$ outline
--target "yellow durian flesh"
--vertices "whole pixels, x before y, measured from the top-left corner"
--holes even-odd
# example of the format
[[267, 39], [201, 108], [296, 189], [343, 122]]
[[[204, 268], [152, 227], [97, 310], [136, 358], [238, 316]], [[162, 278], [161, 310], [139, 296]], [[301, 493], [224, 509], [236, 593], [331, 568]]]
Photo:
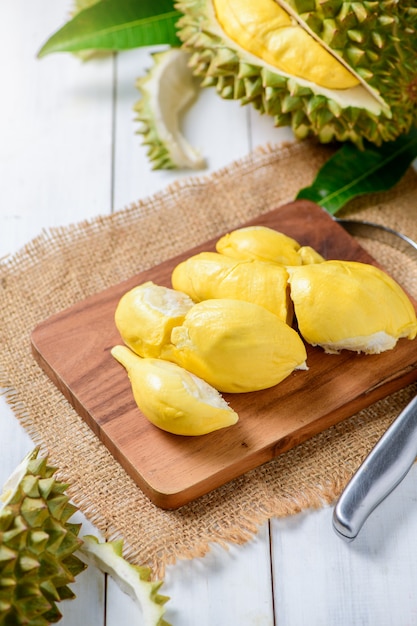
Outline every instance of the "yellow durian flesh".
[[298, 250], [298, 254], [302, 265], [305, 265], [324, 262], [325, 258], [311, 246], [303, 246]]
[[283, 266], [253, 259], [240, 260], [214, 252], [203, 252], [187, 259], [174, 268], [171, 278], [173, 287], [187, 294], [196, 302], [209, 299], [228, 298], [249, 301], [264, 307], [274, 313], [282, 320], [290, 324], [292, 320], [292, 307], [289, 296], [288, 279], [288, 273]]
[[192, 436], [202, 435], [236, 424], [238, 420], [238, 415], [222, 397], [218, 391], [201, 379], [172, 362], [150, 358], [143, 358], [134, 353], [128, 347], [119, 345], [112, 348], [111, 352], [113, 357], [121, 363], [127, 370], [136, 404], [146, 418], [158, 428], [177, 435]]
[[143, 357], [158, 357], [163, 346], [169, 341], [172, 328], [182, 322], [188, 310], [195, 304], [187, 295], [166, 287], [158, 285], [149, 280], [125, 293], [119, 301], [115, 313], [115, 324], [123, 340], [134, 352]]
[[326, 352], [337, 353], [344, 349], [371, 354], [376, 354], [393, 348], [400, 338], [415, 339], [417, 332], [417, 322], [414, 307], [404, 290], [389, 276], [383, 271], [375, 266], [364, 263], [349, 261], [333, 260], [315, 264], [288, 268], [291, 295], [300, 333], [309, 344], [321, 346]]
[[174, 362], [203, 379], [219, 391], [235, 393], [253, 391], [271, 387], [282, 381], [296, 369], [306, 369], [306, 352], [304, 344], [296, 331], [265, 308], [255, 304], [233, 299], [212, 299], [197, 303], [187, 314], [182, 325], [174, 328], [171, 334], [171, 345], [166, 345], [160, 356]]
[[217, 0], [213, 0], [214, 9], [219, 23], [226, 34], [242, 48], [289, 75], [296, 76], [329, 89], [348, 89], [359, 84], [359, 79], [339, 61], [309, 33], [283, 8], [274, 0]]
[[216, 243], [216, 248], [217, 252], [236, 259], [254, 259], [286, 265], [300, 265], [302, 262], [298, 252], [301, 246], [296, 240], [274, 229], [264, 226], [251, 226], [234, 230], [220, 238]]

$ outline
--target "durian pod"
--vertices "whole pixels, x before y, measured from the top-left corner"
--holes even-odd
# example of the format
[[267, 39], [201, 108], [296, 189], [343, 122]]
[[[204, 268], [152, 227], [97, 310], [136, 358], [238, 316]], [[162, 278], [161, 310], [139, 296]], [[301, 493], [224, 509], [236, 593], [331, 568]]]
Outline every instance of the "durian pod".
[[200, 436], [236, 424], [238, 417], [237, 413], [231, 408], [218, 391], [203, 380], [174, 363], [162, 359], [142, 358], [125, 346], [120, 345], [112, 347], [111, 355], [126, 368], [136, 404], [146, 418], [157, 427], [173, 434], [187, 436]]
[[147, 281], [126, 292], [119, 300], [115, 313], [115, 323], [123, 340], [129, 348], [142, 357], [159, 357], [162, 347], [169, 342], [172, 329], [177, 325], [181, 324], [187, 312], [194, 304], [193, 300], [187, 295], [178, 291]]
[[243, 227], [227, 233], [216, 242], [216, 251], [222, 254], [237, 259], [255, 259], [283, 265], [300, 265], [302, 260], [299, 254], [300, 244], [294, 239], [285, 234], [268, 227], [258, 225], [256, 226]]
[[371, 354], [377, 354], [393, 348], [399, 339], [405, 338], [411, 340], [415, 339], [417, 332], [417, 322], [415, 310], [407, 295], [397, 282], [379, 268], [365, 263], [349, 261], [332, 260], [316, 264], [288, 268], [290, 276], [290, 289], [300, 333], [309, 344], [321, 346], [327, 353], [337, 353], [344, 349]]
[[214, 252], [203, 252], [187, 259], [174, 268], [171, 279], [174, 289], [187, 293], [194, 302], [216, 298], [233, 298], [255, 303], [267, 309], [278, 316], [282, 321], [292, 324], [293, 310], [289, 295], [288, 274], [284, 266], [254, 259], [239, 260]]
[[253, 303], [234, 299], [211, 299], [195, 304], [185, 317], [184, 322], [171, 331], [171, 344], [165, 345], [160, 356], [175, 363], [204, 380], [220, 392], [240, 393], [272, 387], [282, 381], [296, 369], [307, 369], [305, 347], [297, 332], [265, 308]]

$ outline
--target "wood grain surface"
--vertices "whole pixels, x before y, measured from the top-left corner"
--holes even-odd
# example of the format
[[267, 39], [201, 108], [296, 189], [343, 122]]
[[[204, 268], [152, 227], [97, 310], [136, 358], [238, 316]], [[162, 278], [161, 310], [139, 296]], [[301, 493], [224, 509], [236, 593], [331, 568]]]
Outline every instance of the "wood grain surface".
[[[307, 347], [309, 371], [297, 371], [275, 387], [262, 391], [240, 394], [223, 394], [240, 416], [239, 422], [235, 426], [200, 437], [186, 437], [169, 434], [150, 424], [135, 405], [126, 371], [110, 354], [110, 348], [122, 341], [114, 324], [114, 312], [120, 298], [126, 291], [147, 280], [169, 287], [172, 269], [178, 262], [199, 251], [213, 249], [217, 238], [92, 296], [39, 324], [32, 332], [32, 348], [35, 359], [129, 474], [156, 505], [166, 509], [179, 507], [263, 463], [394, 391], [417, 379], [417, 353], [414, 342], [401, 340], [394, 350], [378, 355], [359, 355], [345, 351], [338, 355], [328, 355], [318, 348]], [[294, 201], [249, 223], [272, 227], [297, 239], [301, 245], [312, 245], [326, 258], [350, 259], [377, 264], [323, 209], [307, 201]]]

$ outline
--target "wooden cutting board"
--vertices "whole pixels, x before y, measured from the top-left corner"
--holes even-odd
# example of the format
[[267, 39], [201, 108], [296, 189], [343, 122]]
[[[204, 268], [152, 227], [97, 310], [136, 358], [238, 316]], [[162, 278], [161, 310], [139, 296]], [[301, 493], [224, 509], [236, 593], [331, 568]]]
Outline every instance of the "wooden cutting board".
[[[121, 342], [114, 320], [114, 311], [120, 298], [126, 291], [147, 280], [169, 287], [172, 269], [180, 261], [199, 251], [215, 249], [213, 240], [109, 288], [49, 318], [37, 326], [32, 333], [32, 348], [35, 359], [138, 485], [157, 506], [168, 509], [179, 507], [266, 462], [310, 437], [417, 379], [417, 347], [414, 341], [400, 340], [395, 349], [380, 355], [359, 355], [345, 351], [338, 355], [327, 355], [320, 349], [307, 346], [309, 371], [297, 371], [277, 386], [267, 390], [241, 394], [223, 394], [241, 418], [235, 426], [199, 437], [188, 437], [173, 435], [160, 430], [148, 422], [135, 405], [126, 371], [110, 354], [111, 347]], [[292, 236], [303, 245], [311, 245], [326, 258], [348, 259], [377, 264], [323, 209], [308, 201], [295, 201], [248, 223], [269, 226]]]

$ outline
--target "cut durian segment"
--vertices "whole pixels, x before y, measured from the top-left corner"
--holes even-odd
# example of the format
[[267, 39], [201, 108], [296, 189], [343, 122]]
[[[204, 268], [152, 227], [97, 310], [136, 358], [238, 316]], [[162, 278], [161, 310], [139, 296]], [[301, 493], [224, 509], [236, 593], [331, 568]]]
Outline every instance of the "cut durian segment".
[[298, 250], [298, 254], [302, 265], [306, 265], [323, 262], [326, 259], [316, 250], [310, 246], [303, 246]]
[[137, 405], [145, 417], [153, 424], [161, 429], [176, 435], [193, 436], [203, 435], [235, 424], [238, 420], [238, 416], [216, 389], [200, 378], [174, 363], [159, 359], [141, 358], [124, 346], [115, 346], [111, 352], [114, 358], [118, 360], [126, 369], [131, 383], [133, 395]]
[[176, 266], [173, 271], [171, 278], [173, 287], [187, 294], [196, 302], [216, 298], [229, 298], [248, 301], [264, 307], [274, 313], [282, 320], [291, 324], [293, 311], [289, 295], [288, 280], [288, 274], [284, 266], [254, 259], [236, 259], [214, 252], [202, 252], [187, 259]]
[[227, 35], [246, 50], [287, 74], [299, 77], [329, 89], [345, 89], [356, 86], [360, 83], [356, 76], [343, 65], [291, 17], [289, 13], [273, 0], [215, 0], [214, 7], [218, 21]]
[[159, 593], [163, 581], [151, 580], [152, 571], [148, 568], [129, 563], [123, 556], [123, 539], [105, 542], [100, 542], [95, 536], [85, 535], [83, 539], [81, 553], [88, 563], [95, 566], [112, 577], [125, 594], [130, 596], [141, 608], [145, 626], [171, 626], [164, 618], [166, 610], [165, 604], [170, 598]]
[[115, 313], [115, 324], [124, 342], [137, 354], [144, 357], [158, 357], [163, 346], [170, 341], [170, 335], [173, 327], [182, 323], [187, 312], [195, 304], [187, 294], [147, 281], [128, 291], [122, 296], [117, 305]]
[[162, 358], [172, 361], [198, 376], [220, 391], [236, 393], [259, 390], [274, 386], [286, 378], [296, 369], [306, 369], [306, 351], [303, 343], [296, 331], [265, 308], [253, 303], [232, 299], [210, 299], [196, 304], [187, 314], [182, 325], [175, 327], [171, 334], [171, 344], [167, 344], [161, 352]]
[[252, 259], [279, 264], [285, 266], [323, 262], [324, 258], [312, 246], [302, 246], [293, 238], [272, 228], [258, 225], [237, 229], [221, 237], [216, 243], [216, 250], [221, 254], [236, 259]]
[[55, 479], [56, 469], [48, 465], [47, 458], [40, 456], [37, 447], [27, 455], [5, 483], [0, 505], [0, 624], [31, 624], [38, 626], [47, 626], [58, 621], [62, 616], [56, 604], [64, 599], [75, 598], [74, 594], [68, 585], [74, 582], [77, 575], [85, 569], [85, 565], [75, 554], [82, 542], [78, 537], [81, 524], [70, 523], [70, 519], [77, 509], [70, 501], [65, 493], [67, 485]]
[[[314, 134], [321, 142], [352, 141], [361, 148], [365, 139], [376, 144], [393, 140], [410, 129], [417, 119], [417, 100], [415, 63], [417, 56], [417, 11], [413, 0], [358, 3], [335, 2], [331, 0], [276, 0], [234, 0], [230, 3], [223, 0], [182, 0], [176, 5], [184, 15], [178, 22], [178, 33], [185, 49], [191, 53], [191, 65], [195, 74], [201, 77], [203, 86], [214, 86], [221, 97], [240, 100], [242, 104], [250, 103], [261, 112], [273, 116], [276, 126], [290, 126], [298, 139]], [[262, 7], [268, 4], [271, 10], [287, 12], [293, 28], [300, 28], [310, 38], [289, 46], [290, 58], [285, 70], [280, 68], [281, 53], [263, 58], [258, 55], [268, 49], [269, 29]], [[357, 85], [346, 88], [330, 88], [296, 69], [301, 58], [311, 59], [310, 65], [314, 68], [315, 56], [320, 56], [318, 49], [329, 53], [344, 71], [349, 71], [358, 81]], [[246, 27], [241, 26], [242, 16], [251, 20], [252, 37], [248, 40]], [[233, 31], [233, 39], [225, 30]]]
[[365, 263], [349, 261], [332, 260], [316, 264], [288, 268], [291, 295], [300, 333], [308, 343], [322, 347], [327, 353], [337, 353], [344, 349], [371, 354], [376, 354], [392, 349], [400, 338], [415, 339], [417, 332], [417, 322], [415, 310], [408, 296], [396, 281], [379, 268]]
[[150, 70], [142, 77], [137, 80], [136, 85], [142, 97], [134, 106], [137, 116], [137, 120], [142, 124], [139, 133], [143, 135], [143, 143], [148, 146], [148, 157], [153, 164], [153, 169], [173, 169], [180, 168], [200, 169], [206, 166], [205, 160], [196, 149], [191, 146], [182, 133], [180, 127], [180, 117], [185, 110], [195, 99], [199, 89], [192, 72], [188, 66], [189, 55], [183, 50], [178, 48], [170, 48], [164, 51], [152, 54], [154, 63]]

